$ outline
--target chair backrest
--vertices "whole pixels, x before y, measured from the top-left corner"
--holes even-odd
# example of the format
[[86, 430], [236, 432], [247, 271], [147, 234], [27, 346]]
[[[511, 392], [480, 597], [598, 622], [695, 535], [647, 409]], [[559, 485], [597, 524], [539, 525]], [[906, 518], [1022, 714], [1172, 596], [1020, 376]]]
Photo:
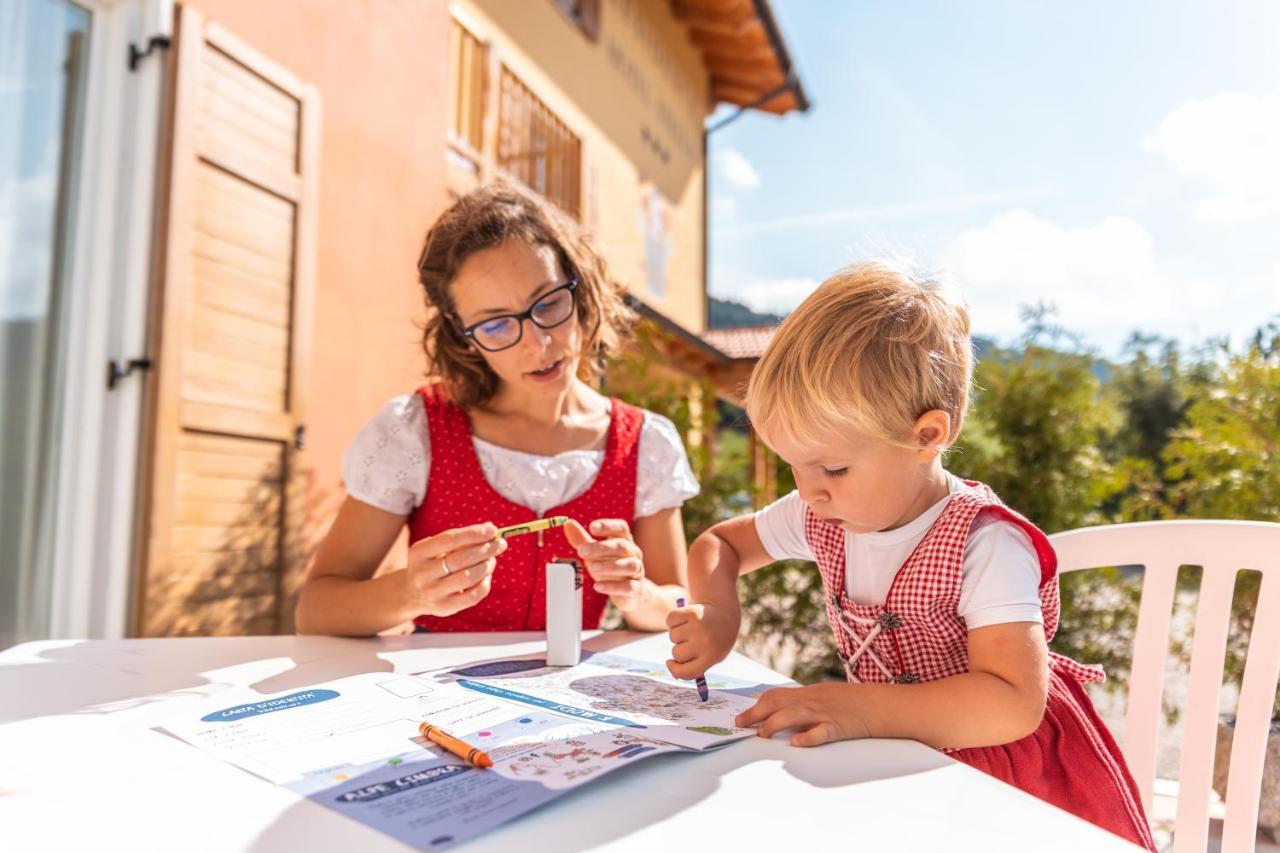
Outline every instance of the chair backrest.
[[1109, 525], [1063, 532], [1050, 537], [1059, 558], [1060, 572], [1108, 566], [1141, 565], [1145, 568], [1134, 647], [1123, 750], [1149, 815], [1154, 787], [1163, 680], [1178, 569], [1184, 564], [1203, 567], [1195, 624], [1184, 723], [1174, 841], [1174, 851], [1206, 850], [1218, 711], [1233, 590], [1239, 570], [1257, 570], [1263, 574], [1242, 681], [1228, 777], [1222, 842], [1224, 851], [1248, 851], [1254, 848], [1262, 775], [1273, 704], [1280, 675], [1280, 524], [1238, 521], [1188, 520]]

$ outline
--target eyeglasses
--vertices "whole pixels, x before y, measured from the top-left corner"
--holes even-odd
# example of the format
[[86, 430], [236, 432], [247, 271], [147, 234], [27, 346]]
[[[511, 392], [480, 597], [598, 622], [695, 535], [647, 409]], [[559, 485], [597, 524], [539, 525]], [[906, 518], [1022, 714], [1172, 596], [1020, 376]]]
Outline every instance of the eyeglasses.
[[566, 283], [548, 292], [533, 303], [527, 311], [517, 314], [509, 314], [494, 316], [458, 330], [463, 336], [473, 341], [486, 351], [495, 352], [507, 349], [517, 344], [522, 338], [525, 318], [543, 330], [551, 329], [562, 324], [573, 315], [575, 304], [574, 292], [578, 284], [575, 278]]

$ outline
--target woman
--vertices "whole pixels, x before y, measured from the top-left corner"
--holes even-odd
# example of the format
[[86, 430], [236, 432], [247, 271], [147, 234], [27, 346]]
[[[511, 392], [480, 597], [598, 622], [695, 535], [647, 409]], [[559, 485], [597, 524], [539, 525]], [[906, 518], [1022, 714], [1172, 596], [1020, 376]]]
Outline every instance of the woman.
[[[603, 259], [566, 218], [529, 193], [508, 185], [490, 185], [462, 197], [430, 228], [418, 265], [430, 312], [423, 344], [435, 382], [388, 403], [359, 434], [343, 456], [347, 496], [307, 575], [296, 609], [299, 632], [370, 636], [412, 619], [418, 631], [538, 630], [544, 627], [545, 563], [556, 557], [577, 556], [590, 576], [583, 595], [583, 625], [596, 627], [610, 599], [633, 629], [659, 631], [685, 588], [685, 546], [680, 507], [699, 490], [672, 422], [602, 395], [590, 385], [631, 317]], [[572, 519], [565, 527], [507, 539], [495, 539], [496, 527], [562, 514]], [[407, 523], [411, 542], [405, 567], [374, 577], [374, 573]]]

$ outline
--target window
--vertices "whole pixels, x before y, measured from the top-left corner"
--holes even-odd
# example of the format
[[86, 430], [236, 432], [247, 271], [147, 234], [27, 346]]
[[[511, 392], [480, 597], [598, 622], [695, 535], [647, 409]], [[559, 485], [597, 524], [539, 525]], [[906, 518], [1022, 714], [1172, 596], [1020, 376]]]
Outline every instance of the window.
[[59, 390], [63, 382], [66, 347], [67, 286], [76, 225], [74, 199], [79, 181], [90, 13], [66, 0], [21, 0], [0, 9], [0, 75], [5, 87], [0, 103], [0, 126], [17, 129], [0, 136], [0, 377], [0, 528], [0, 647], [46, 634], [49, 607], [54, 504], [62, 420]]
[[581, 141], [569, 128], [504, 65], [501, 70], [497, 159], [498, 166], [559, 206], [575, 218], [581, 218]]
[[486, 100], [487, 52], [484, 44], [455, 19], [452, 23], [450, 46], [450, 67], [453, 71], [450, 94], [450, 113], [449, 128], [451, 140], [472, 173], [478, 172], [483, 143], [483, 126]]
[[552, 0], [555, 6], [573, 22], [587, 36], [593, 40], [598, 39], [600, 28], [600, 0]]
[[[456, 18], [452, 22], [450, 46], [449, 143], [447, 151], [449, 191], [457, 196], [492, 178], [497, 169], [537, 191], [576, 219], [581, 219], [582, 142], [551, 109], [522, 82], [469, 27]], [[496, 76], [498, 86], [489, 85]], [[492, 123], [496, 112], [496, 134]]]

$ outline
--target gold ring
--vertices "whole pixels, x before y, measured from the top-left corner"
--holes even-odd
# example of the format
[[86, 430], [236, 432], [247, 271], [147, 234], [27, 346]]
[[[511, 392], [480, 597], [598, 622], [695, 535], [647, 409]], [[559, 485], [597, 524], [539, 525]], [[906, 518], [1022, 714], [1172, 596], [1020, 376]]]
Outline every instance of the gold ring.
[[451, 573], [449, 568], [447, 564], [447, 556], [441, 556], [441, 565], [444, 573], [442, 577], [447, 577]]

